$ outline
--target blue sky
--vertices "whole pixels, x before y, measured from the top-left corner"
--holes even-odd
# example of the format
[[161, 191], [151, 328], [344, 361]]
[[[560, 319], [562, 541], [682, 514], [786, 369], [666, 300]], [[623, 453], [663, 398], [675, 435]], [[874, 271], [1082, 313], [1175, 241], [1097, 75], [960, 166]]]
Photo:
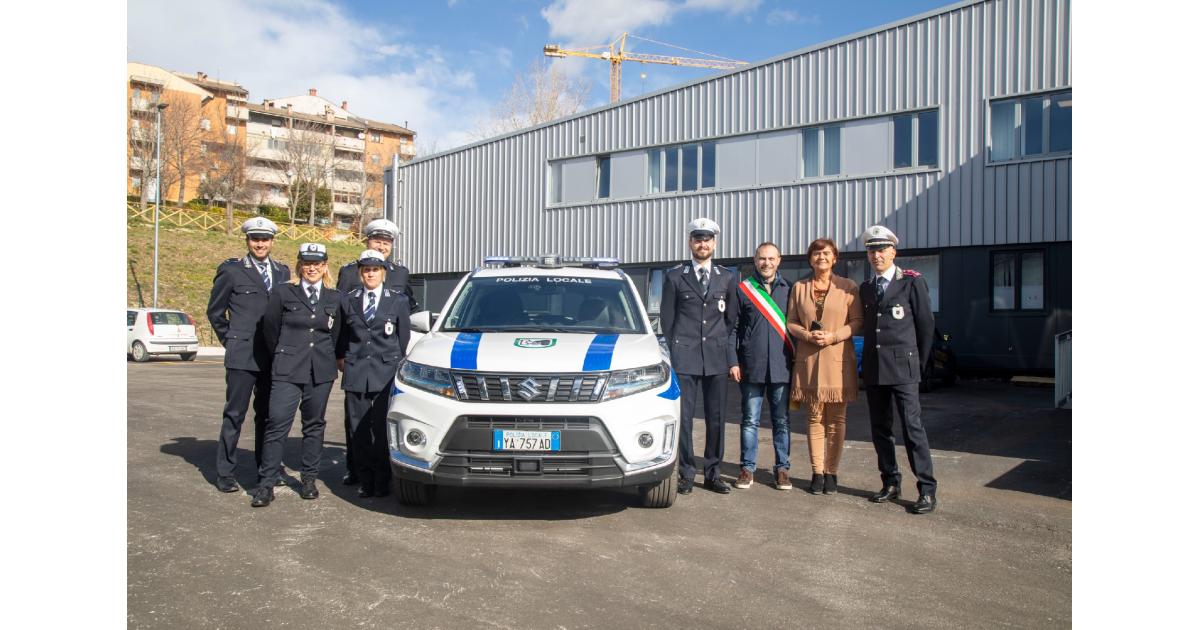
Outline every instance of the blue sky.
[[[211, 77], [237, 81], [248, 89], [253, 102], [305, 93], [311, 87], [333, 102], [348, 101], [352, 113], [408, 126], [417, 132], [417, 144], [446, 149], [470, 141], [519, 74], [541, 58], [544, 43], [583, 47], [607, 43], [624, 31], [688, 49], [753, 62], [951, 4], [948, 0], [509, 0], [344, 1], [328, 0], [211, 0], [201, 3], [129, 0], [127, 59], [185, 72], [205, 71]], [[660, 65], [625, 64], [622, 97], [653, 91], [716, 72]], [[554, 60], [568, 73], [588, 79], [592, 86], [589, 108], [608, 101], [608, 65], [600, 60]], [[700, 55], [632, 39], [627, 47], [640, 52], [694, 56]]]

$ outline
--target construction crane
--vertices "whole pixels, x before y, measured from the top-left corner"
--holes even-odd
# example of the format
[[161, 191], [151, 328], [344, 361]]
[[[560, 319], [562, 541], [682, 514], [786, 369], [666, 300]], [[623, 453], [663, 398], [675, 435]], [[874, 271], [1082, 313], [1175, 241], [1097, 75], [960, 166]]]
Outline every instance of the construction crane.
[[[596, 46], [580, 49], [567, 49], [555, 44], [544, 45], [544, 55], [550, 57], [578, 57], [604, 60], [610, 62], [610, 94], [611, 102], [616, 102], [620, 99], [622, 63], [626, 61], [682, 66], [730, 70], [747, 64], [748, 62], [733, 60], [656, 41], [630, 34], [625, 32], [615, 41], [607, 45], [608, 50], [601, 52], [592, 52], [598, 49], [604, 49], [604, 45]], [[694, 58], [629, 52], [625, 51], [625, 44], [628, 37], [709, 56], [709, 59]]]

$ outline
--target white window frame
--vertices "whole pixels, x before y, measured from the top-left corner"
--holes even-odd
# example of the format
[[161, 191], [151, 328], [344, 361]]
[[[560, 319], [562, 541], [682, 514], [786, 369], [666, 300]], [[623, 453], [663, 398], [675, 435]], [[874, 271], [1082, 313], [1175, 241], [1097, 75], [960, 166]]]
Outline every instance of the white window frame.
[[[651, 148], [646, 150], [647, 158], [646, 163], [647, 195], [679, 194], [691, 194], [703, 191], [716, 189], [717, 171], [720, 161], [716, 159], [715, 140], [712, 139]], [[684, 178], [684, 167], [683, 150], [687, 147], [694, 147], [697, 155], [695, 172], [696, 188], [691, 190], [682, 189]], [[712, 152], [715, 164], [712, 186], [704, 186], [704, 170], [705, 166], [704, 145], [712, 143], [714, 146]], [[678, 165], [674, 190], [666, 191], [666, 164], [668, 152], [675, 152]], [[655, 162], [651, 156], [658, 153], [658, 173], [652, 172], [651, 165]]]
[[[898, 113], [890, 116], [891, 133], [889, 135], [889, 152], [891, 156], [889, 167], [889, 173], [917, 171], [939, 170], [943, 155], [941, 149], [943, 134], [940, 112], [939, 108], [929, 108]], [[930, 165], [919, 165], [920, 147], [920, 115], [931, 112], [935, 114], [937, 130], [935, 145], [937, 153], [934, 163]], [[906, 166], [896, 167], [895, 162], [895, 130], [896, 121], [901, 118], [911, 119], [910, 164]]]
[[[1050, 105], [1054, 97], [1067, 95], [1069, 100], [1073, 100], [1072, 90], [1068, 88], [1006, 96], [1001, 98], [988, 99], [986, 127], [987, 139], [987, 164], [1005, 164], [1024, 161], [1030, 161], [1068, 157], [1072, 155], [1072, 149], [1054, 151], [1050, 151]], [[993, 159], [993, 107], [1009, 103], [1015, 104], [1014, 115], [1016, 122], [1013, 130], [1014, 153], [1013, 157], [1001, 159]], [[1042, 152], [1035, 154], [1026, 154], [1025, 143], [1025, 135], [1023, 127], [1025, 101], [1039, 97], [1042, 101]]]

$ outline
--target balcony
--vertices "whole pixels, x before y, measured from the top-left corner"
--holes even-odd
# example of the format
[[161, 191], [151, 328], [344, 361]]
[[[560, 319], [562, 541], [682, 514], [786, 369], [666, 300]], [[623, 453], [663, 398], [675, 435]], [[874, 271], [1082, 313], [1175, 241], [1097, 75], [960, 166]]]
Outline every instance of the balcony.
[[246, 176], [247, 180], [252, 181], [280, 185], [286, 184], [287, 180], [286, 174], [284, 170], [258, 166], [251, 166], [246, 169]]
[[249, 118], [249, 111], [246, 106], [227, 105], [226, 110], [226, 119], [247, 121]]
[[335, 148], [359, 152], [363, 152], [365, 149], [365, 141], [360, 139], [340, 136], [335, 136]]

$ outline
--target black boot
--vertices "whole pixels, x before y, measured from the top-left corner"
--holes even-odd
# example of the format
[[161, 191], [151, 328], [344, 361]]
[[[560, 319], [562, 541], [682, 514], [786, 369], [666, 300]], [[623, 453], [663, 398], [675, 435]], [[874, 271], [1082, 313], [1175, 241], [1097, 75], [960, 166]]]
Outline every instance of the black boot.
[[827, 474], [824, 475], [824, 485], [823, 492], [827, 495], [836, 494], [838, 491], [836, 474]]
[[810, 485], [807, 490], [810, 494], [822, 494], [825, 481], [825, 475], [818, 473], [813, 473]]

